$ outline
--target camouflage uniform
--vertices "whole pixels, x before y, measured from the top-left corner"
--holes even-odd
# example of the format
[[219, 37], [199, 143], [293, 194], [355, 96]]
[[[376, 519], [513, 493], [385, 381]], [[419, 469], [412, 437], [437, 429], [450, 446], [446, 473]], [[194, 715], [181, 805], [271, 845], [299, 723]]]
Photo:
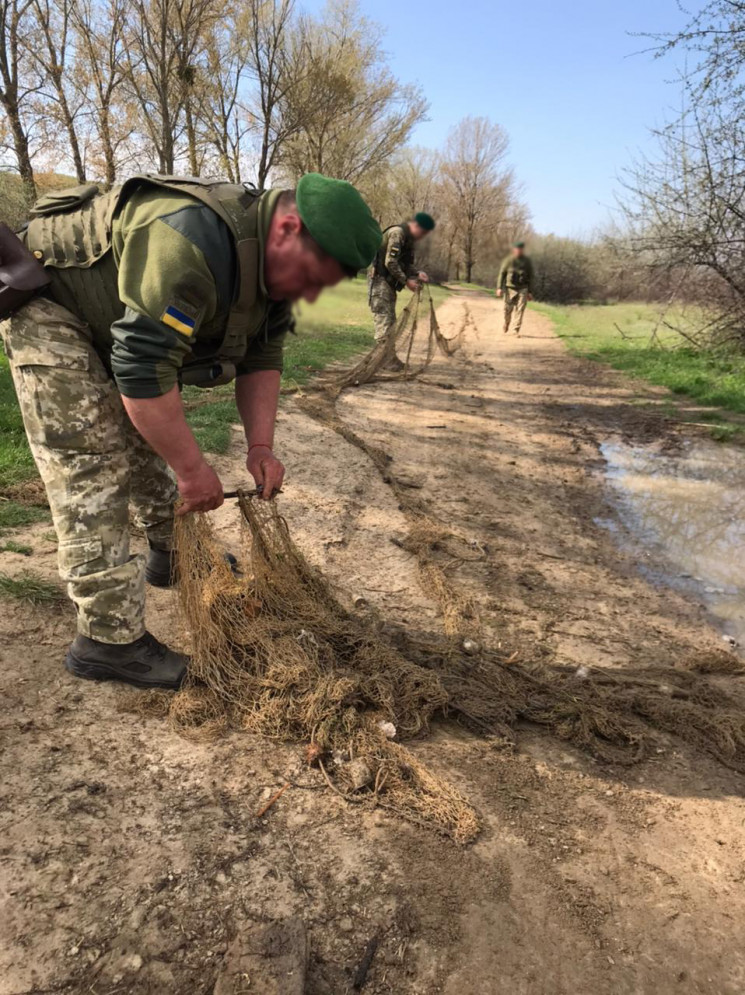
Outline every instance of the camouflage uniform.
[[417, 276], [418, 272], [414, 264], [414, 243], [409, 234], [408, 224], [391, 226], [384, 232], [383, 241], [371, 273], [369, 292], [369, 303], [373, 316], [376, 342], [385, 339], [396, 325], [396, 293], [405, 287], [407, 280]]
[[[164, 395], [193, 369], [202, 374], [221, 347], [238, 276], [236, 254], [227, 226], [210, 208], [179, 191], [137, 188], [114, 219], [110, 247], [92, 266], [53, 266], [65, 256], [59, 241], [30, 227], [25, 241], [44, 261], [52, 281], [47, 296], [33, 300], [0, 324], [29, 443], [46, 489], [58, 538], [59, 570], [77, 610], [79, 633], [105, 643], [129, 644], [144, 634], [145, 557], [129, 552], [129, 505], [152, 546], [170, 550], [177, 487], [170, 469], [135, 430], [122, 405], [121, 396], [144, 398]], [[254, 255], [256, 290], [244, 319], [255, 328], [234, 368], [237, 375], [263, 369], [281, 369], [283, 338], [291, 323], [291, 309], [285, 302], [270, 303], [263, 288], [263, 248]], [[266, 210], [259, 217], [261, 247], [277, 197], [271, 191], [261, 196]], [[181, 317], [168, 324], [173, 300]]]
[[503, 262], [499, 274], [497, 286], [503, 291], [504, 301], [504, 333], [509, 331], [513, 311], [516, 316], [515, 331], [518, 336], [521, 330], [525, 310], [528, 302], [528, 297], [533, 293], [534, 277], [534, 269], [531, 261], [526, 255], [518, 256], [510, 255]]

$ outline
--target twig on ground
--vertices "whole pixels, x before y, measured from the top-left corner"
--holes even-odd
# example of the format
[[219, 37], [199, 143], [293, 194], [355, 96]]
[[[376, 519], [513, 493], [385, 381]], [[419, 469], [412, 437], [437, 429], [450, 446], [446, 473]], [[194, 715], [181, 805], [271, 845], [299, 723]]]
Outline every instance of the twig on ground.
[[261, 818], [274, 804], [281, 796], [288, 787], [290, 787], [290, 782], [286, 782], [267, 802], [256, 814], [256, 818]]

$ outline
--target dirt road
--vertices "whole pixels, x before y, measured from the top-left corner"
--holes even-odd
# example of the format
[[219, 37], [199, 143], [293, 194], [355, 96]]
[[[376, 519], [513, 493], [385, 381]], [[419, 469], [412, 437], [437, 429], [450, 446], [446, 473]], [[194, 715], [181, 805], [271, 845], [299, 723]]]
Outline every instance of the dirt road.
[[[477, 807], [485, 831], [466, 849], [383, 815], [354, 812], [303, 769], [299, 748], [237, 734], [209, 747], [184, 742], [161, 723], [123, 711], [120, 692], [68, 679], [60, 663], [73, 624], [68, 612], [9, 608], [4, 604], [1, 621], [0, 995], [212, 994], [227, 944], [251, 923], [292, 915], [303, 917], [312, 938], [306, 995], [345, 994], [371, 935], [382, 937], [364, 992], [403, 995], [623, 995], [678, 993], [737, 995], [745, 990], [745, 813], [742, 777], [662, 736], [654, 760], [627, 770], [603, 768], [534, 729], [521, 730], [518, 753], [507, 753], [445, 722], [412, 748], [456, 784]], [[652, 587], [596, 520], [611, 519], [597, 443], [616, 432], [632, 440], [675, 436], [663, 417], [628, 403], [644, 390], [597, 366], [569, 357], [545, 320], [529, 313], [520, 339], [502, 336], [496, 304], [484, 295], [460, 293], [439, 311], [446, 334], [466, 324], [465, 352], [432, 368], [425, 383], [380, 384], [345, 393], [337, 408], [347, 425], [392, 455], [391, 471], [413, 483], [433, 513], [488, 550], [485, 559], [461, 565], [451, 579], [474, 599], [488, 638], [535, 660], [635, 668], [653, 663], [671, 664], [722, 645], [701, 606], [666, 588]], [[415, 563], [395, 542], [407, 529], [391, 490], [363, 453], [288, 402], [280, 416], [279, 445], [289, 468], [283, 506], [295, 538], [348, 605], [360, 594], [388, 620], [432, 631], [441, 625], [438, 604], [420, 589]], [[151, 591], [151, 626], [162, 638], [173, 633], [171, 594]], [[39, 552], [32, 566], [54, 576], [54, 549], [38, 527], [27, 534]], [[237, 435], [235, 455], [218, 461], [226, 485], [244, 480]], [[236, 509], [225, 506], [216, 516], [226, 545], [236, 544]], [[261, 820], [254, 815], [287, 779], [294, 783]], [[5, 554], [4, 570], [27, 568], [24, 557]], [[246, 979], [246, 992], [261, 992], [260, 979]]]

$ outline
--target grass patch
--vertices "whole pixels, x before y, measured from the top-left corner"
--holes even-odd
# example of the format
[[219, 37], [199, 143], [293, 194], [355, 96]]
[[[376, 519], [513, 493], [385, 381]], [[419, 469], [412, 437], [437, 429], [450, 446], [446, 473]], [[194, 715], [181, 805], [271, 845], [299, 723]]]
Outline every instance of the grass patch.
[[12, 540], [8, 540], [0, 546], [0, 552], [9, 552], [29, 556], [33, 554], [33, 549], [30, 545], [18, 543]]
[[41, 521], [48, 521], [50, 516], [48, 509], [33, 505], [27, 505], [9, 500], [0, 500], [0, 533], [7, 529], [18, 528]]
[[0, 572], [0, 597], [21, 601], [35, 605], [53, 605], [62, 603], [65, 599], [64, 595], [59, 586], [46, 580], [39, 575], [29, 571], [25, 571], [13, 577]]
[[[655, 309], [637, 304], [560, 307], [540, 304], [533, 307], [553, 321], [558, 335], [564, 340], [570, 352], [591, 359], [608, 363], [615, 368], [705, 404], [738, 413], [745, 413], [745, 355], [694, 349], [673, 332], [665, 331], [662, 346], [651, 343], [650, 338], [657, 316]], [[623, 329], [626, 339], [619, 334], [616, 325]]]
[[5, 487], [22, 482], [36, 475], [36, 469], [27, 443], [20, 411], [17, 401], [7, 358], [0, 346], [0, 479]]

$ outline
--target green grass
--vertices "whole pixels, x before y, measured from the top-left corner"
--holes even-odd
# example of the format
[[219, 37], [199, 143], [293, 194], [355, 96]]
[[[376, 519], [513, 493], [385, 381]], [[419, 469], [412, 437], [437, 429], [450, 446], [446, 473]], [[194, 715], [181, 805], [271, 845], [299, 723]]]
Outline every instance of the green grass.
[[61, 603], [65, 600], [61, 587], [49, 582], [39, 575], [29, 571], [25, 571], [13, 577], [0, 572], [0, 597], [10, 599], [22, 601], [36, 605], [53, 605]]
[[[572, 353], [607, 363], [618, 369], [706, 405], [745, 414], [745, 355], [694, 349], [672, 331], [665, 331], [663, 337], [664, 348], [649, 341], [657, 316], [655, 309], [641, 304], [561, 307], [540, 304], [532, 306], [553, 321], [557, 332]], [[622, 329], [626, 338], [619, 334], [616, 324]]]
[[4, 530], [22, 527], [40, 521], [48, 521], [50, 516], [48, 510], [40, 506], [21, 504], [11, 500], [0, 500], [0, 535]]
[[35, 466], [27, 444], [21, 416], [18, 406], [7, 359], [0, 348], [0, 480], [4, 486], [12, 485], [35, 476], [36, 472]]
[[33, 548], [29, 545], [16, 542], [12, 540], [9, 540], [0, 545], [0, 552], [9, 552], [29, 556], [33, 554]]

